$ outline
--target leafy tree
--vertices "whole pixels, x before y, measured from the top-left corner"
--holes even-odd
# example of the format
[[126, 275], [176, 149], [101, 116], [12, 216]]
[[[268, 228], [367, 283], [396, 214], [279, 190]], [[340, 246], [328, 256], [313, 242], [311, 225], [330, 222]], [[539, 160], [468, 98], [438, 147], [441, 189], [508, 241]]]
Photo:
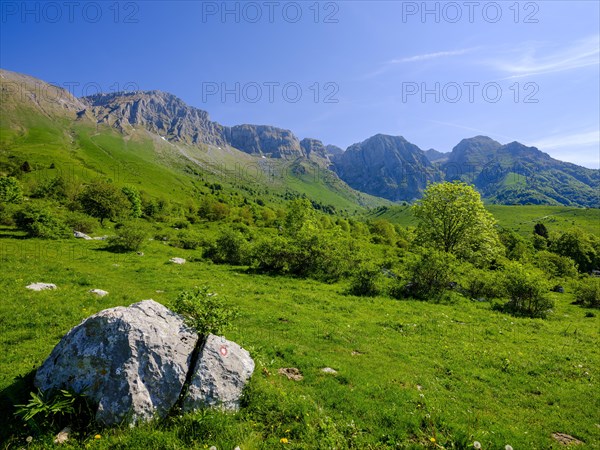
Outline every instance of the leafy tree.
[[288, 205], [287, 212], [285, 218], [285, 231], [287, 235], [296, 236], [303, 229], [318, 229], [318, 222], [316, 217], [316, 213], [310, 201], [306, 198], [299, 198], [291, 201]]
[[575, 261], [580, 272], [590, 272], [597, 267], [600, 262], [600, 239], [587, 233], [580, 229], [574, 228], [563, 233], [557, 238], [553, 240], [550, 250], [562, 256], [568, 257]]
[[374, 243], [380, 243], [389, 245], [393, 245], [395, 242], [397, 237], [395, 228], [390, 222], [384, 219], [379, 219], [369, 224], [369, 229], [372, 235], [372, 239]]
[[123, 192], [113, 185], [105, 182], [97, 181], [87, 186], [79, 196], [78, 200], [85, 212], [90, 215], [99, 219], [102, 226], [104, 219], [114, 220], [121, 216], [125, 215], [130, 209], [130, 204]]
[[136, 218], [140, 218], [142, 215], [142, 202], [139, 191], [135, 187], [126, 186], [122, 188], [123, 195], [124, 194], [131, 204], [131, 217]]
[[14, 177], [10, 177], [2, 176], [0, 179], [0, 202], [13, 203], [13, 204], [20, 203], [23, 197], [23, 190], [18, 180]]
[[537, 223], [534, 227], [534, 234], [538, 235], [546, 239], [549, 239], [549, 235], [548, 231], [546, 227], [543, 223]]
[[492, 262], [501, 253], [501, 245], [495, 227], [495, 219], [485, 208], [478, 192], [472, 186], [456, 181], [433, 184], [426, 189], [422, 198], [413, 207], [413, 213], [418, 220], [417, 231], [418, 241], [424, 245], [439, 248], [462, 259], [484, 264]]

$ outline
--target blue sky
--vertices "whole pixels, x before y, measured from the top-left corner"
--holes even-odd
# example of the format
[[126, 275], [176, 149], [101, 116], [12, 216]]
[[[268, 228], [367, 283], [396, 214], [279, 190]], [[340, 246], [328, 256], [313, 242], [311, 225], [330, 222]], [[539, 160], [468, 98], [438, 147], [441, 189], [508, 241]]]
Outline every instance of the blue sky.
[[212, 119], [229, 126], [242, 123], [270, 124], [292, 130], [299, 138], [313, 137], [344, 148], [378, 133], [401, 135], [423, 149], [451, 150], [462, 138], [483, 134], [505, 143], [516, 141], [536, 146], [556, 158], [595, 168], [600, 167], [600, 10], [598, 1], [476, 2], [375, 2], [371, 1], [309, 2], [42, 2], [1, 1], [0, 67], [21, 72], [70, 88], [76, 95], [121, 89], [157, 89], [173, 93], [191, 105], [208, 111]]

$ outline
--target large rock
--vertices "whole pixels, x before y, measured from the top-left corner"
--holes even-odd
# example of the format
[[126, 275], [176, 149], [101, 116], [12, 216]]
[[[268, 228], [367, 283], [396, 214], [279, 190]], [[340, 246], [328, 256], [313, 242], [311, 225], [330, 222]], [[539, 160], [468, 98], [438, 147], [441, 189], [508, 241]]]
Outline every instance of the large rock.
[[37, 372], [34, 384], [42, 390], [67, 388], [84, 393], [99, 405], [96, 416], [96, 420], [108, 425], [125, 421], [133, 423], [150, 419], [155, 415], [164, 416], [178, 399], [188, 372], [192, 353], [198, 339], [196, 334], [185, 326], [182, 318], [156, 302], [148, 300], [126, 307], [118, 307], [102, 311], [90, 317], [74, 328], [63, 338]]
[[[247, 351], [235, 343], [213, 335], [208, 336], [195, 364], [191, 368], [193, 356], [201, 344], [196, 333], [186, 326], [182, 317], [150, 299], [126, 307], [118, 307], [102, 311], [90, 317], [71, 330], [58, 344], [36, 374], [35, 385], [43, 391], [54, 389], [69, 389], [86, 394], [98, 407], [96, 419], [107, 425], [125, 422], [132, 424], [158, 417], [164, 417], [183, 395], [184, 410], [213, 406], [237, 410], [243, 388], [253, 371], [254, 363]], [[182, 393], [187, 379], [191, 380], [189, 391]]]
[[224, 338], [213, 335], [209, 335], [196, 364], [187, 395], [184, 402], [184, 410], [192, 410], [207, 406], [213, 406], [228, 410], [235, 410], [239, 408], [239, 403], [244, 386], [251, 376], [255, 366], [254, 362], [247, 351], [234, 342], [229, 341]]

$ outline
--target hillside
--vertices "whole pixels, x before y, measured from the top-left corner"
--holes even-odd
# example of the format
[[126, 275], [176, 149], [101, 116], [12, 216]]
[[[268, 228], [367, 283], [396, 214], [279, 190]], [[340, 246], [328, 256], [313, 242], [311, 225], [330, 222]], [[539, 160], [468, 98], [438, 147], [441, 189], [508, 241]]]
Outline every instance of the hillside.
[[65, 90], [51, 86], [38, 79], [2, 70], [0, 81], [2, 99], [0, 110], [0, 172], [9, 173], [26, 161], [35, 169], [24, 177], [30, 180], [60, 176], [74, 182], [83, 182], [99, 177], [110, 178], [117, 182], [133, 184], [154, 197], [164, 197], [180, 203], [187, 197], [211, 190], [205, 186], [218, 183], [227, 187], [226, 195], [234, 193], [243, 199], [277, 205], [291, 197], [306, 195], [313, 201], [331, 209], [354, 211], [363, 207], [381, 205], [387, 202], [354, 190], [332, 173], [322, 168], [328, 162], [321, 151], [313, 151], [308, 159], [297, 138], [289, 131], [266, 127], [245, 125], [228, 128], [211, 121], [206, 112], [190, 107], [172, 95], [158, 92], [108, 94], [80, 99], [74, 98]]

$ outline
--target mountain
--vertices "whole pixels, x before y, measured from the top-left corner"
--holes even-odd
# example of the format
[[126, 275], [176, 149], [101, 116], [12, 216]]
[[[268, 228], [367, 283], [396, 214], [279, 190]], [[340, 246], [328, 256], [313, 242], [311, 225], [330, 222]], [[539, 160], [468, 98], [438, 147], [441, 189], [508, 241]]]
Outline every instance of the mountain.
[[326, 147], [325, 148], [328, 155], [333, 156], [339, 155], [343, 153], [344, 151], [343, 149], [335, 145], [326, 145]]
[[428, 150], [424, 151], [425, 156], [427, 157], [429, 161], [433, 163], [443, 161], [447, 159], [448, 155], [448, 153], [446, 153], [440, 152], [432, 148]]
[[312, 138], [298, 139], [291, 131], [267, 125], [239, 125], [228, 127], [211, 120], [207, 112], [190, 106], [172, 94], [156, 91], [109, 93], [76, 99], [67, 91], [26, 75], [0, 70], [0, 171], [11, 172], [15, 160], [27, 158], [78, 165], [98, 175], [109, 176], [110, 171], [125, 164], [137, 164], [155, 174], [167, 170], [171, 175], [164, 177], [164, 184], [152, 187], [158, 192], [182, 188], [178, 181], [181, 171], [215, 182], [227, 181], [237, 188], [256, 193], [256, 186], [265, 186], [278, 196], [309, 195], [346, 209], [361, 205], [385, 204], [385, 199], [392, 201], [412, 201], [419, 198], [428, 183], [444, 180], [461, 180], [475, 185], [487, 202], [505, 204], [543, 204], [600, 207], [600, 172], [557, 160], [537, 149], [515, 142], [503, 145], [484, 135], [463, 139], [447, 154], [432, 149], [425, 151], [401, 137], [379, 134], [351, 146], [346, 151]]
[[523, 204], [527, 203], [538, 204], [584, 206], [600, 207], [599, 193], [600, 189], [600, 171], [589, 169], [554, 159], [547, 154], [534, 147], [529, 147], [517, 142], [503, 145], [487, 137], [478, 136], [473, 138], [462, 140], [452, 151], [447, 160], [440, 165], [445, 180], [461, 180], [475, 185], [485, 199], [492, 203], [507, 204]]
[[358, 190], [394, 201], [411, 201], [420, 197], [427, 184], [441, 179], [439, 170], [434, 167], [427, 158], [422, 150], [402, 137], [378, 134], [362, 142], [351, 146], [343, 153], [333, 157], [333, 170], [352, 187]]
[[[120, 184], [136, 185], [145, 195], [180, 203], [188, 198], [217, 192], [231, 203], [280, 205], [290, 198], [307, 196], [315, 206], [324, 210], [350, 211], [390, 204], [390, 202], [354, 190], [314, 159], [322, 150], [313, 142], [315, 149], [308, 158], [299, 141], [291, 131], [269, 126], [247, 125], [227, 127], [211, 120], [206, 112], [189, 106], [173, 95], [157, 91], [104, 94], [77, 99], [65, 90], [48, 84], [38, 79], [0, 69], [0, 175], [15, 174], [24, 178], [24, 182], [36, 184], [47, 178], [60, 177], [75, 188], [95, 178], [111, 179]], [[31, 173], [24, 173], [19, 169], [26, 161], [32, 168]]]

